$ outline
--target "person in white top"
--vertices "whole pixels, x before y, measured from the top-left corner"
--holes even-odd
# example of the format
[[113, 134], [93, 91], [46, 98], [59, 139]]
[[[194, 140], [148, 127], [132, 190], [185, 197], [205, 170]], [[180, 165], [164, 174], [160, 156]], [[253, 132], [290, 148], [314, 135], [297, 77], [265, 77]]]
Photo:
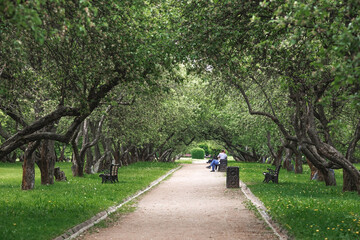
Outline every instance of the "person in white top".
[[218, 154], [217, 159], [218, 157], [217, 161], [215, 158], [211, 163], [210, 166], [206, 167], [209, 168], [211, 167], [212, 168], [211, 172], [215, 172], [215, 167], [220, 164], [220, 160], [226, 160], [227, 158], [227, 154], [226, 156], [225, 150], [223, 150]]
[[227, 158], [227, 154], [226, 156], [225, 150], [223, 150], [219, 153], [218, 158], [218, 159], [222, 160], [226, 160]]

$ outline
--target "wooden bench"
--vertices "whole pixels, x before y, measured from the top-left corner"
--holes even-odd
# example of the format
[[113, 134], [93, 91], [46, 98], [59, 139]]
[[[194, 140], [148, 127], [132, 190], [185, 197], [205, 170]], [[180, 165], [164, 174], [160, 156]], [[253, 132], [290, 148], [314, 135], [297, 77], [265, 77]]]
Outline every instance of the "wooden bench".
[[102, 183], [109, 181], [112, 183], [119, 182], [118, 179], [118, 171], [119, 165], [115, 164], [112, 164], [110, 167], [110, 169], [105, 171], [104, 174], [101, 174], [98, 176], [102, 178]]
[[274, 183], [278, 183], [278, 179], [279, 173], [281, 166], [280, 164], [279, 166], [277, 166], [275, 170], [268, 168], [267, 167], [268, 172], [263, 172], [264, 177], [265, 177], [263, 181], [264, 182], [269, 183], [267, 182], [272, 181]]

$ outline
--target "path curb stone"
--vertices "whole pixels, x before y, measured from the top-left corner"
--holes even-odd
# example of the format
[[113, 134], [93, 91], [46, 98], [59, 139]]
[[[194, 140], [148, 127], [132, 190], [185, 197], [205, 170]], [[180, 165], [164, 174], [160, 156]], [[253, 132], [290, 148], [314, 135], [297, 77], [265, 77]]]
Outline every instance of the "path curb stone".
[[164, 175], [159, 178], [151, 183], [148, 187], [143, 190], [138, 191], [137, 193], [124, 200], [121, 204], [114, 206], [108, 208], [108, 209], [97, 214], [93, 217], [86, 221], [68, 230], [63, 234], [53, 239], [56, 240], [73, 239], [80, 235], [80, 234], [101, 221], [107, 218], [110, 214], [114, 212], [125, 204], [136, 198], [149, 190], [158, 184], [162, 181], [167, 177], [182, 167], [180, 166], [176, 168], [171, 170]]
[[274, 221], [272, 219], [267, 213], [267, 209], [264, 205], [251, 191], [247, 186], [245, 183], [240, 180], [240, 187], [242, 192], [243, 192], [247, 199], [249, 199], [256, 208], [264, 220], [272, 230], [276, 236], [278, 236], [280, 240], [284, 240], [289, 239], [286, 230], [282, 228]]

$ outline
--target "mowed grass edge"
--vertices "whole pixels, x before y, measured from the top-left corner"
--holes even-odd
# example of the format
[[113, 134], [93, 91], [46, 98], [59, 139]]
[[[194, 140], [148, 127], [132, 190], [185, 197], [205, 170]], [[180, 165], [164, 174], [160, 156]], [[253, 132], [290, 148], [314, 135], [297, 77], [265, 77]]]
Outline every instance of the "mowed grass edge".
[[[269, 168], [275, 169], [276, 168], [268, 164], [250, 163], [240, 163], [229, 160], [229, 166], [239, 166], [239, 171], [240, 179], [245, 182], [252, 192], [262, 201], [269, 211], [269, 215], [286, 229], [293, 238], [298, 239], [360, 239], [360, 196], [354, 192], [342, 192], [342, 170], [335, 170], [337, 186], [325, 186], [324, 182], [310, 180], [310, 170], [307, 165], [303, 165], [304, 169], [304, 174], [296, 174], [285, 169], [281, 168], [279, 176], [279, 184], [269, 183], [267, 184], [262, 182], [264, 177], [261, 173]], [[358, 169], [360, 168], [360, 164], [357, 164]]]
[[21, 186], [22, 170], [21, 163], [12, 164], [0, 163], [0, 239], [52, 239], [60, 235], [72, 227], [87, 220], [98, 213], [122, 202], [127, 198], [140, 190], [144, 189], [152, 182], [172, 169], [178, 167], [177, 163], [138, 162], [129, 166], [123, 167], [119, 169], [119, 183], [111, 184], [110, 183], [102, 184], [98, 174], [86, 175], [82, 178], [76, 177], [72, 177], [71, 170], [71, 163], [56, 163], [64, 171], [68, 181], [64, 182], [57, 182], [53, 185], [40, 185], [40, 172], [36, 167], [36, 174], [35, 189], [28, 191], [21, 191]]

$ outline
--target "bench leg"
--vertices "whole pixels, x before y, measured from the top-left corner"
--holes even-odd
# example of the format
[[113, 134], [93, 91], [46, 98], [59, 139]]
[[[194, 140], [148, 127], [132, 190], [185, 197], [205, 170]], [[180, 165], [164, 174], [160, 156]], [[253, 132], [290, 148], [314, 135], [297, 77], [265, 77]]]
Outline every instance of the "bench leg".
[[264, 172], [263, 175], [264, 173], [265, 177], [263, 181], [264, 182], [269, 183], [267, 182], [271, 181], [272, 177], [269, 173]]

